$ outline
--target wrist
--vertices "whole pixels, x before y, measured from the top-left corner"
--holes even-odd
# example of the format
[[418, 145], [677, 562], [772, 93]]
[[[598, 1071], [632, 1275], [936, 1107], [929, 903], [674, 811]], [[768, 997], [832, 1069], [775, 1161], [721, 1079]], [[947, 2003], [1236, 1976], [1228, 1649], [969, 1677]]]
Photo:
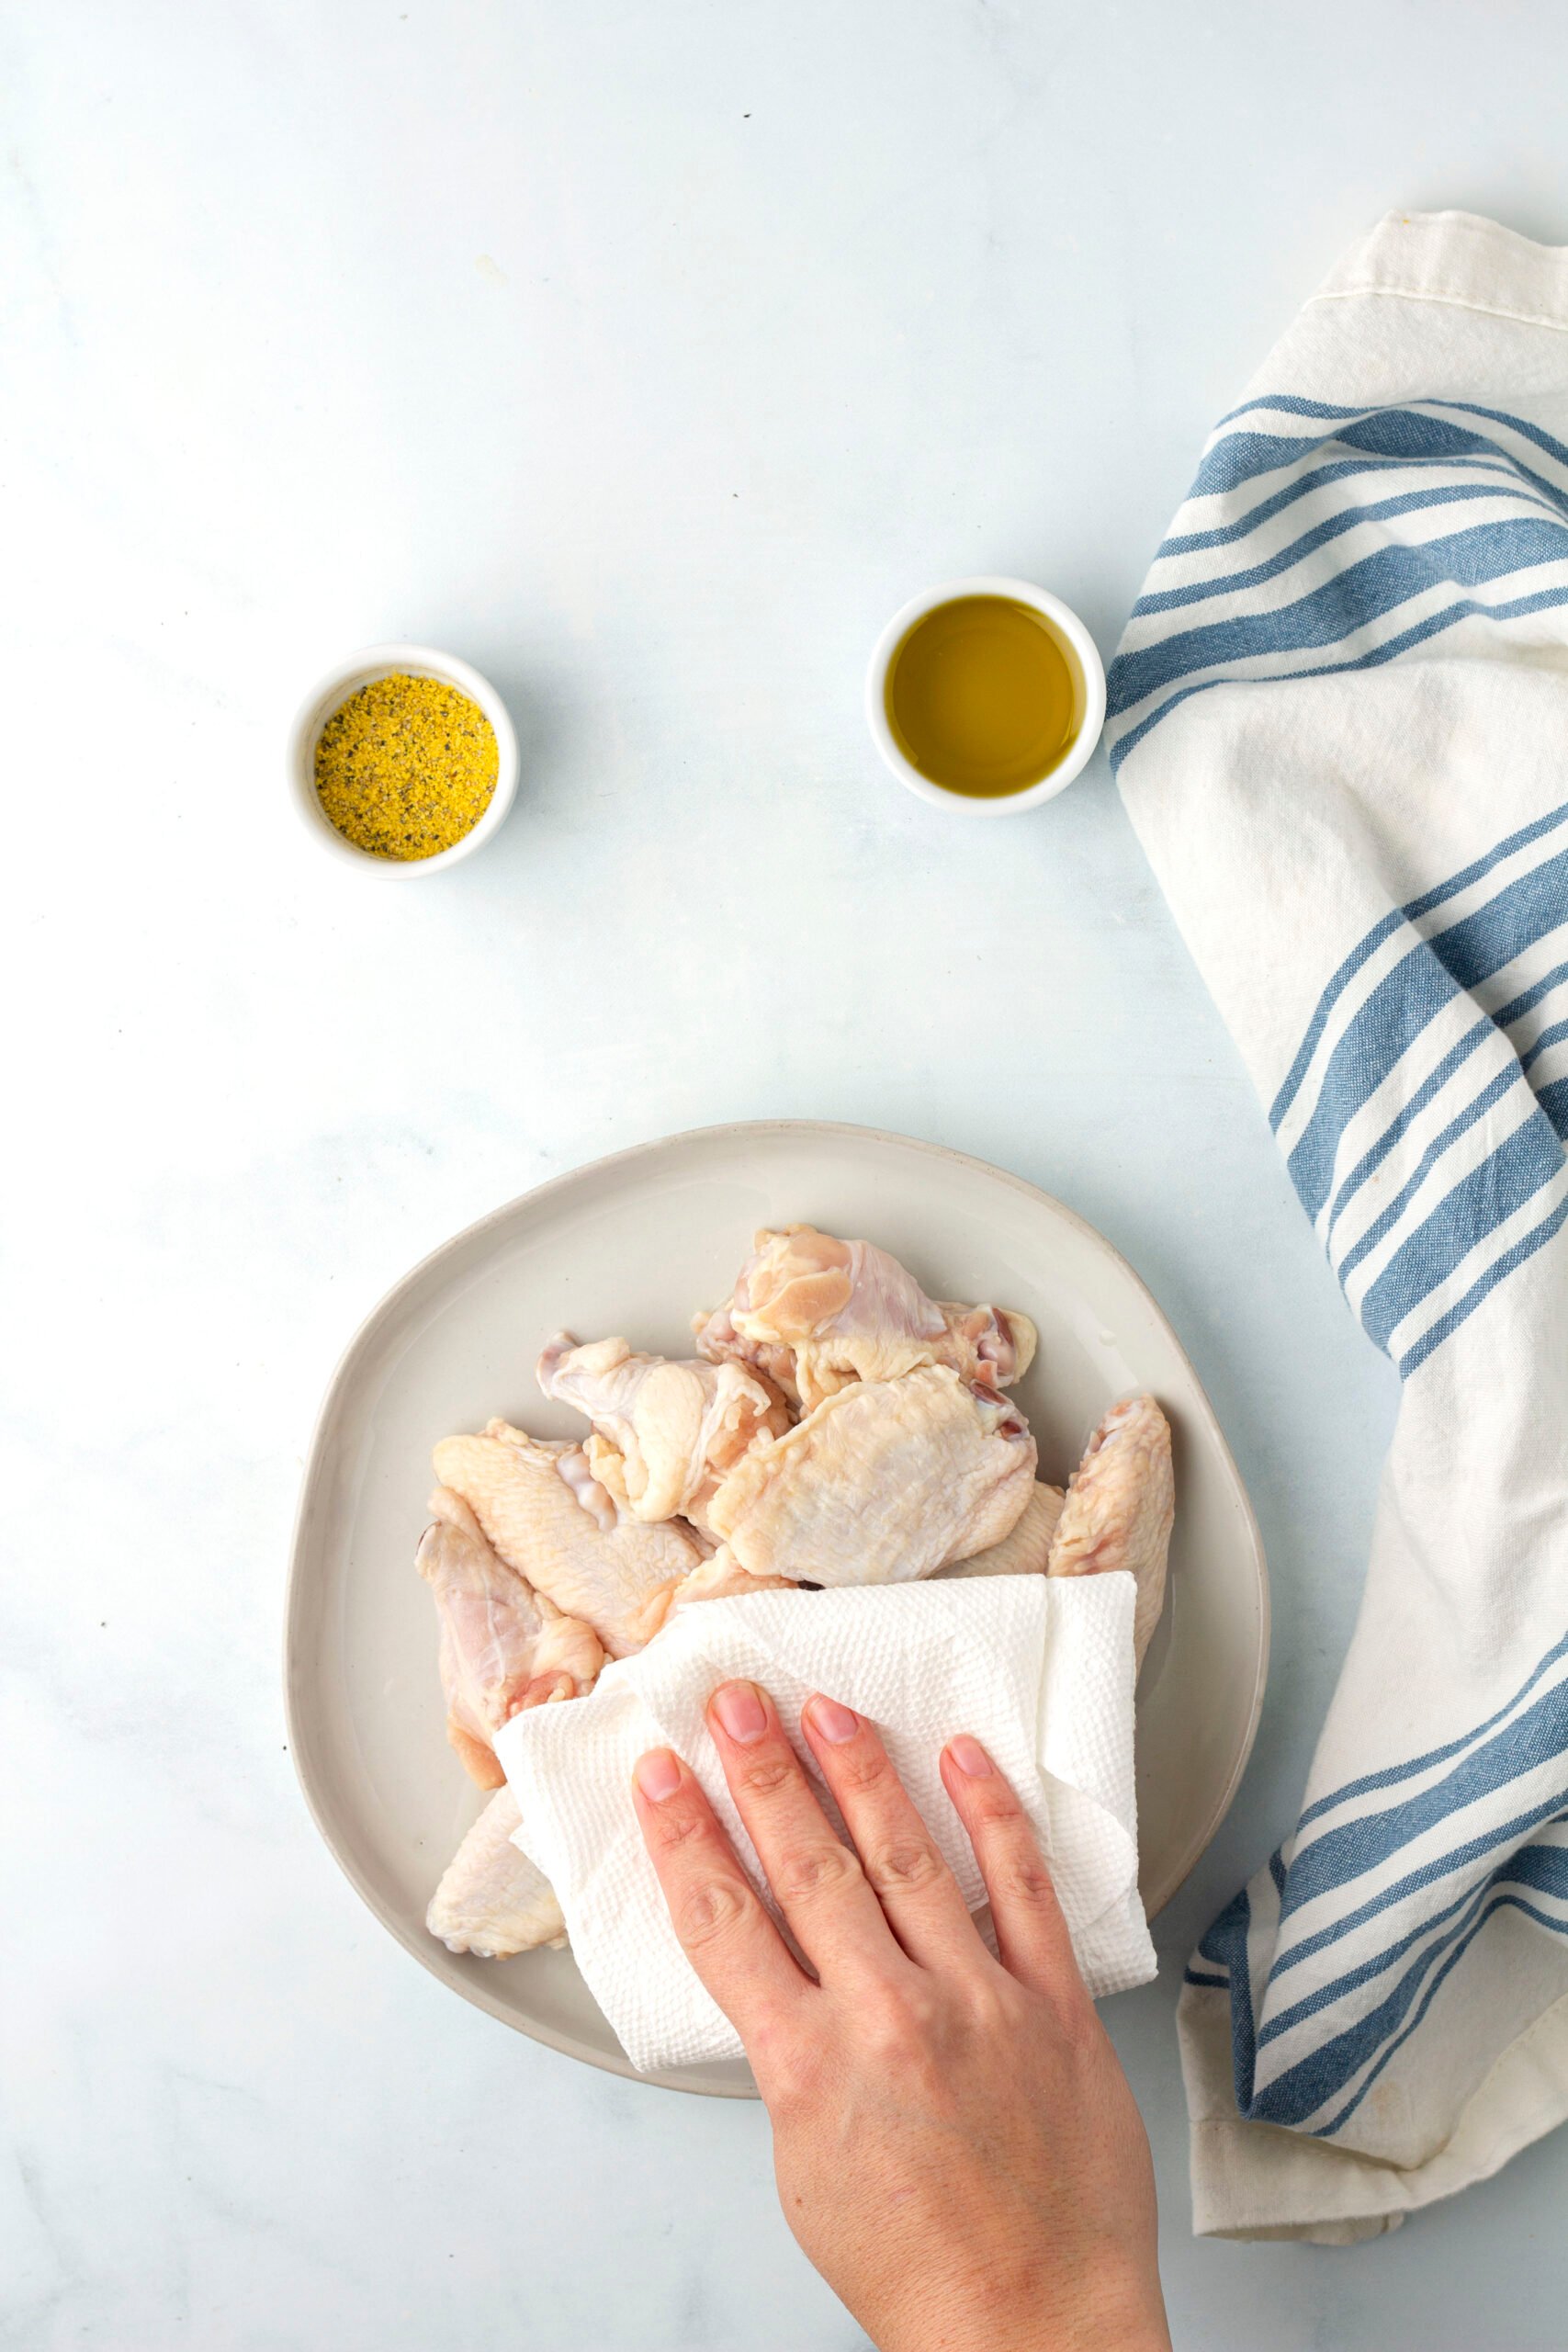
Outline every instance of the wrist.
[[876, 2324], [863, 2319], [879, 2352], [1172, 2352], [1158, 2280], [1109, 2267], [1066, 2288], [1055, 2266], [1043, 2263], [1027, 2276], [1000, 2278], [993, 2269], [907, 2295]]

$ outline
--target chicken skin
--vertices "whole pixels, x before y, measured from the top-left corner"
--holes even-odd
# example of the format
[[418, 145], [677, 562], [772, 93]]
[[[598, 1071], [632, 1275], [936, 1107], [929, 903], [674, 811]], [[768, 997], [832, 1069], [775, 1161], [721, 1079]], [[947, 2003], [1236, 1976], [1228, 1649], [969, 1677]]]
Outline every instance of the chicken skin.
[[795, 1580], [775, 1574], [750, 1575], [740, 1566], [728, 1544], [720, 1544], [707, 1560], [679, 1586], [671, 1605], [671, 1612], [699, 1600], [739, 1597], [769, 1589], [798, 1589]]
[[581, 1345], [568, 1331], [549, 1342], [538, 1360], [537, 1377], [545, 1396], [570, 1405], [592, 1422], [596, 1438], [588, 1453], [596, 1478], [635, 1519], [649, 1523], [685, 1514], [703, 1525], [705, 1508], [718, 1482], [762, 1432], [781, 1436], [790, 1424], [788, 1408], [773, 1385], [739, 1362], [674, 1362], [634, 1351], [620, 1337]]
[[1066, 1500], [1064, 1490], [1037, 1481], [1032, 1487], [1023, 1511], [1010, 1533], [996, 1544], [936, 1572], [944, 1578], [1046, 1573], [1051, 1543]]
[[998, 1389], [1022, 1375], [1035, 1353], [1036, 1333], [1028, 1317], [993, 1308], [932, 1302], [897, 1259], [868, 1242], [840, 1240], [806, 1224], [761, 1233], [727, 1304], [694, 1319], [699, 1354], [708, 1361], [739, 1360], [766, 1376], [807, 1414], [852, 1381], [888, 1381], [921, 1366], [946, 1365], [969, 1384]]
[[563, 1613], [496, 1555], [461, 1496], [443, 1487], [431, 1497], [432, 1521], [420, 1543], [415, 1564], [431, 1588], [440, 1621], [439, 1668], [448, 1711], [448, 1739], [472, 1778], [480, 1787], [497, 1788], [504, 1776], [492, 1751], [493, 1736], [510, 1717], [527, 1707], [579, 1695], [592, 1686], [604, 1661], [603, 1646], [589, 1626]]
[[854, 1382], [830, 1395], [783, 1438], [758, 1443], [721, 1484], [707, 1509], [711, 1527], [747, 1573], [833, 1586], [912, 1580], [1002, 1541], [1028, 1506], [1036, 1462], [1035, 1445], [1019, 1414], [991, 1389], [972, 1387], [948, 1366], [924, 1365], [892, 1380]]
[[506, 1958], [547, 1943], [558, 1947], [566, 1941], [565, 1923], [553, 1890], [534, 1863], [509, 1841], [521, 1818], [512, 1791], [502, 1786], [497, 1791], [467, 1834], [439, 1883], [426, 1913], [426, 1928], [452, 1951], [486, 1958]]
[[1071, 1480], [1052, 1542], [1047, 1568], [1049, 1576], [1080, 1575], [1127, 1569], [1135, 1578], [1134, 1650], [1140, 1665], [1163, 1609], [1168, 1545], [1175, 1513], [1170, 1431], [1165, 1416], [1152, 1396], [1143, 1396], [1116, 1404], [1101, 1421]]
[[481, 1435], [445, 1438], [433, 1452], [436, 1476], [467, 1502], [486, 1539], [503, 1561], [559, 1610], [590, 1626], [612, 1658], [639, 1650], [659, 1628], [682, 1579], [703, 1563], [704, 1548], [673, 1523], [645, 1524], [618, 1511], [615, 1500], [594, 1478], [581, 1448], [540, 1442], [500, 1420], [492, 1420]]

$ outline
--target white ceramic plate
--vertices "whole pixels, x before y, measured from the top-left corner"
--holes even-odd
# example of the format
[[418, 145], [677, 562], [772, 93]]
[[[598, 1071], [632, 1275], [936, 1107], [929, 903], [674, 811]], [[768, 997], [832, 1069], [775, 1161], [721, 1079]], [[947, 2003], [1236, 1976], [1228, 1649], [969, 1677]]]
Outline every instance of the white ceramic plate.
[[[459, 1235], [414, 1269], [378, 1306], [349, 1347], [321, 1408], [301, 1498], [288, 1602], [287, 1677], [291, 1752], [315, 1820], [344, 1871], [384, 1926], [453, 1990], [538, 2041], [619, 2074], [633, 2073], [566, 1951], [491, 1962], [449, 1953], [423, 1926], [430, 1892], [481, 1802], [446, 1745], [430, 1597], [413, 1569], [436, 1439], [502, 1415], [547, 1437], [579, 1433], [574, 1416], [539, 1397], [530, 1369], [544, 1340], [564, 1324], [585, 1338], [624, 1333], [651, 1351], [687, 1352], [691, 1310], [725, 1298], [756, 1227], [798, 1220], [878, 1241], [904, 1260], [931, 1294], [1020, 1308], [1040, 1327], [1040, 1356], [1017, 1391], [1039, 1442], [1043, 1476], [1063, 1482], [1108, 1402], [1131, 1390], [1153, 1390], [1174, 1425], [1178, 1506], [1168, 1605], [1139, 1682], [1137, 1770], [1143, 1890], [1151, 1913], [1169, 1898], [1220, 1825], [1249, 1754], [1262, 1697], [1269, 1639], [1266, 1573], [1256, 1520], [1213, 1412], [1168, 1323], [1138, 1278], [1105, 1240], [1063, 1205], [1022, 1181], [956, 1153], [870, 1129], [781, 1121], [697, 1131], [619, 1154], [549, 1182]], [[728, 2061], [650, 2077], [671, 2087], [744, 2097], [753, 2088], [744, 2064]]]

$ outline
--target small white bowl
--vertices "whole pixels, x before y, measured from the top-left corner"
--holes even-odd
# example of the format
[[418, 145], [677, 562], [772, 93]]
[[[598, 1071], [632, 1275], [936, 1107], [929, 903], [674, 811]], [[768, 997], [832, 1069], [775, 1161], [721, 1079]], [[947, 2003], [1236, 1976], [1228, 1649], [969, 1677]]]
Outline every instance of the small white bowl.
[[[965, 813], [991, 817], [1019, 812], [1052, 799], [1075, 779], [1093, 754], [1104, 724], [1106, 679], [1099, 650], [1084, 623], [1062, 600], [1032, 583], [1002, 576], [987, 575], [948, 582], [912, 599], [893, 616], [874, 650], [866, 678], [866, 715], [872, 736], [886, 763], [907, 787], [928, 803]], [[886, 713], [886, 684], [892, 659], [915, 624], [939, 606], [962, 597], [999, 596], [1028, 606], [1047, 620], [1076, 658], [1083, 704], [1074, 741], [1056, 765], [1039, 782], [1010, 794], [975, 797], [942, 786], [920, 773], [906, 757], [893, 733]]]
[[[518, 752], [514, 729], [502, 697], [479, 673], [457, 658], [430, 647], [392, 642], [363, 649], [346, 658], [321, 679], [301, 706], [290, 729], [286, 766], [292, 797], [310, 832], [331, 854], [361, 869], [405, 877], [423, 876], [449, 867], [483, 845], [502, 826], [514, 797], [518, 777]], [[360, 688], [392, 673], [438, 679], [470, 699], [483, 713], [495, 735], [499, 770], [491, 800], [472, 830], [446, 850], [421, 860], [398, 860], [363, 851], [340, 833], [322, 810], [315, 784], [315, 757], [321, 732], [335, 711]]]

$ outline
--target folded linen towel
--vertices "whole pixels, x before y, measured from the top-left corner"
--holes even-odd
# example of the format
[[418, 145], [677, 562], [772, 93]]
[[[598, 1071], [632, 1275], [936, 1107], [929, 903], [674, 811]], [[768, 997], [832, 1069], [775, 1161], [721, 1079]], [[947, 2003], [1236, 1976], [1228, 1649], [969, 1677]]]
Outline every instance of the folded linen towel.
[[818, 1689], [871, 1717], [973, 1909], [984, 1903], [983, 1883], [937, 1771], [941, 1747], [960, 1729], [978, 1736], [1024, 1799], [1047, 1854], [1085, 1978], [1097, 1997], [1148, 1980], [1156, 1963], [1138, 1894], [1133, 1762], [1133, 1578], [1122, 1573], [1054, 1580], [1036, 1575], [795, 1593], [763, 1592], [686, 1608], [643, 1653], [607, 1667], [587, 1698], [516, 1715], [495, 1741], [523, 1819], [515, 1839], [556, 1889], [580, 1971], [635, 2065], [648, 2071], [739, 2054], [739, 2040], [693, 1973], [676, 1940], [633, 1814], [629, 1785], [636, 1759], [650, 1747], [671, 1745], [692, 1765], [765, 1901], [772, 1899], [728, 1794], [703, 1713], [713, 1688], [728, 1677], [753, 1679], [767, 1687], [820, 1794], [827, 1795], [798, 1729], [800, 1705]]
[[1216, 432], [1129, 624], [1108, 682], [1111, 756], [1132, 820], [1259, 1089], [1297, 1190], [1353, 1309], [1406, 1380], [1380, 1501], [1362, 1613], [1292, 1835], [1205, 1936], [1189, 1972], [1179, 2020], [1191, 2115], [1195, 2227], [1204, 2233], [1351, 2239], [1487, 2174], [1568, 2113], [1568, 253], [1537, 247], [1486, 220], [1391, 215], [1329, 277]]

